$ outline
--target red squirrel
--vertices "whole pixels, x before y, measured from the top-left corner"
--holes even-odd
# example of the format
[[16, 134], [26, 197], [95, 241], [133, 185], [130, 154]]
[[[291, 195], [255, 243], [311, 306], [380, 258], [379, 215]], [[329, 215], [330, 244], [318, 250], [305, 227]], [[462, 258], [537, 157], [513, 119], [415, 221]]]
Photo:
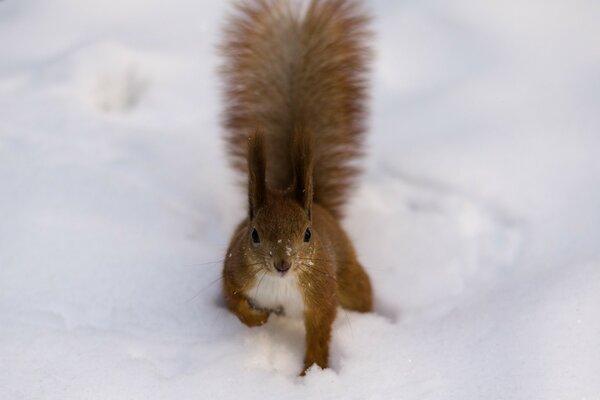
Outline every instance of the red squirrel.
[[306, 332], [306, 349], [302, 374], [314, 364], [327, 369], [332, 326], [338, 306], [358, 312], [370, 312], [373, 306], [372, 288], [369, 277], [359, 262], [352, 243], [340, 224], [343, 208], [358, 172], [356, 161], [363, 152], [366, 110], [367, 75], [371, 57], [369, 19], [357, 1], [337, 0], [313, 0], [307, 6], [283, 0], [246, 0], [238, 3], [225, 28], [224, 40], [220, 47], [224, 62], [220, 72], [224, 85], [224, 124], [229, 155], [233, 163], [248, 179], [248, 215], [235, 230], [225, 257], [223, 273], [223, 288], [227, 307], [245, 324], [252, 327], [264, 324], [272, 312], [303, 319]]

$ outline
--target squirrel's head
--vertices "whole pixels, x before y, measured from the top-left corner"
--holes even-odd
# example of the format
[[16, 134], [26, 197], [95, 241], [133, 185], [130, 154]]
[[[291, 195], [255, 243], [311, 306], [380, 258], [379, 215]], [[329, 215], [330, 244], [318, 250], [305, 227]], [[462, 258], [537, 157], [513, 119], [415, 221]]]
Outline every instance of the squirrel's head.
[[249, 138], [248, 168], [249, 172], [249, 208], [247, 238], [247, 256], [252, 264], [262, 265], [269, 272], [283, 275], [296, 268], [302, 268], [310, 259], [314, 251], [312, 225], [312, 164], [309, 141], [296, 134], [301, 140], [293, 140], [291, 157], [294, 177], [294, 182], [289, 189], [281, 193], [271, 192], [266, 183], [266, 165], [263, 135], [257, 132]]

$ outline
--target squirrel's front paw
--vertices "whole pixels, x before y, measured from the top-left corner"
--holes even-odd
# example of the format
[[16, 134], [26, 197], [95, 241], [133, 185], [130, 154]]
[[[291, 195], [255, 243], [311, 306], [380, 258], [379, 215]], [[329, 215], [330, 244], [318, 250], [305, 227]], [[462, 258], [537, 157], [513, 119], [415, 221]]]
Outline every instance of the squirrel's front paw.
[[252, 307], [247, 301], [238, 313], [238, 317], [241, 322], [250, 327], [259, 326], [265, 324], [269, 318], [270, 312], [256, 309]]
[[250, 327], [260, 326], [266, 323], [269, 317], [270, 313], [266, 312], [259, 312], [255, 311], [245, 315], [239, 315], [240, 320], [245, 324]]

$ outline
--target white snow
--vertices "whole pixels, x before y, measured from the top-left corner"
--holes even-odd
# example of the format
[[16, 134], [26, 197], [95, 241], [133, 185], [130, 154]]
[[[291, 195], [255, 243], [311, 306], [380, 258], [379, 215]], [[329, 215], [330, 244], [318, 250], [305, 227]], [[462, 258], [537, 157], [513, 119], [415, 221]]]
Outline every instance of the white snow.
[[366, 315], [340, 311], [334, 327], [330, 370], [312, 369], [305, 378], [298, 377], [303, 357], [303, 324], [275, 315], [263, 327], [248, 329], [223, 308], [219, 277], [230, 234], [245, 212], [245, 196], [225, 161], [218, 120], [220, 110], [215, 49], [226, 2], [135, 0], [0, 0], [0, 313], [0, 399], [322, 399], [600, 399], [600, 73], [600, 3], [594, 0], [530, 0], [523, 2], [460, 0], [374, 1], [377, 54], [366, 170], [344, 222], [375, 285], [377, 312]]

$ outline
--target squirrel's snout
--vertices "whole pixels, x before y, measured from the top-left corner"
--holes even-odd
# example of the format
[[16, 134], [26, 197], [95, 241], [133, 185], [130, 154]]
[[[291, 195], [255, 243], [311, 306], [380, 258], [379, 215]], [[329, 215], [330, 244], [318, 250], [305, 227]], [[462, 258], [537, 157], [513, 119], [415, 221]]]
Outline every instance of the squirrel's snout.
[[282, 260], [282, 261], [275, 262], [275, 264], [274, 265], [276, 270], [283, 273], [287, 272], [290, 268], [291, 267], [290, 263], [287, 262]]

